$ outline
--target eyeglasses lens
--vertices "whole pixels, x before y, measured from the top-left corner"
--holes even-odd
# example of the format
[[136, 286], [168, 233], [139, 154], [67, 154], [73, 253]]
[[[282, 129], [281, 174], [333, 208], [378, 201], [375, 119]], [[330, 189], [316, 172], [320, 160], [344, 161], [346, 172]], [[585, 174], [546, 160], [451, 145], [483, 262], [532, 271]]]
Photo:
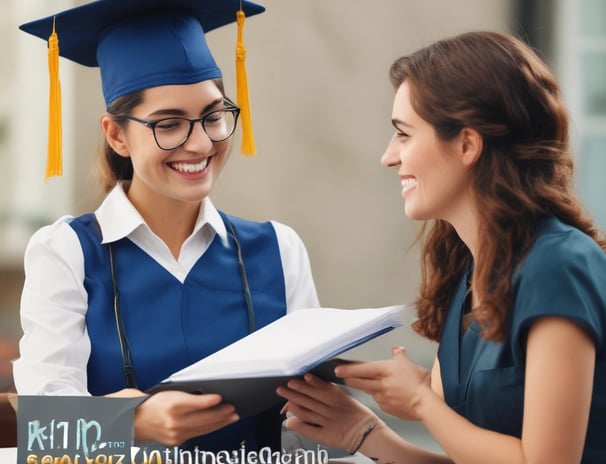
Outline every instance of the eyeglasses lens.
[[169, 150], [176, 148], [184, 143], [192, 132], [193, 126], [196, 122], [201, 122], [205, 132], [212, 142], [219, 142], [225, 140], [231, 136], [235, 129], [236, 117], [236, 113], [232, 111], [225, 111], [219, 110], [211, 113], [200, 120], [193, 121], [183, 118], [166, 118], [159, 121], [154, 125], [154, 135], [159, 146], [164, 149]]

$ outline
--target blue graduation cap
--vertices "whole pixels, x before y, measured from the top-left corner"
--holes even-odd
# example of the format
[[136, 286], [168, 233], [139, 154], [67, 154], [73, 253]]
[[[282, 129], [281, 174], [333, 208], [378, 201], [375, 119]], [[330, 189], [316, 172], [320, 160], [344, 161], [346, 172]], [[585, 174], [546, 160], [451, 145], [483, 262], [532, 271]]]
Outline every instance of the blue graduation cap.
[[246, 77], [244, 66], [245, 51], [242, 39], [244, 17], [264, 12], [264, 7], [246, 0], [98, 0], [37, 20], [21, 25], [20, 29], [49, 42], [50, 99], [49, 104], [49, 159], [46, 176], [61, 175], [61, 113], [58, 74], [58, 55], [83, 65], [100, 68], [103, 93], [106, 104], [110, 104], [118, 97], [147, 88], [164, 85], [190, 84], [222, 76], [207, 45], [204, 34], [211, 30], [238, 21], [238, 38], [236, 50], [236, 78], [238, 85], [238, 104], [241, 108], [243, 135], [242, 151], [246, 154], [255, 153], [251, 130]]

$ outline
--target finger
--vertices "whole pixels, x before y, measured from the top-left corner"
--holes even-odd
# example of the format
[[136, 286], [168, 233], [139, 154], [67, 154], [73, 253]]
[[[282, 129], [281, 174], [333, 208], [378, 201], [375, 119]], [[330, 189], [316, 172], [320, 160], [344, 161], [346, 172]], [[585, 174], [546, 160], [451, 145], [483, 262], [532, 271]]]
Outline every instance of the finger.
[[347, 386], [370, 394], [374, 394], [376, 392], [381, 390], [381, 379], [369, 379], [350, 377], [352, 378], [345, 378], [344, 381]]
[[148, 395], [140, 390], [133, 388], [126, 388], [119, 391], [105, 395], [106, 397], [117, 398], [132, 398], [146, 396]]
[[288, 386], [296, 386], [297, 389], [302, 390], [325, 390], [331, 383], [324, 380], [313, 374], [309, 373], [305, 373], [302, 379], [300, 378], [294, 378], [289, 381]]
[[392, 356], [397, 356], [401, 355], [406, 356], [406, 351], [404, 347], [402, 346], [393, 346], [391, 350], [392, 352]]
[[347, 364], [340, 365], [335, 368], [335, 375], [344, 378], [377, 378], [384, 375], [385, 367], [385, 361], [376, 361], [374, 362], [366, 362]]
[[211, 415], [212, 419], [210, 422], [213, 426], [213, 430], [216, 430], [225, 426], [232, 423], [237, 422], [240, 418], [236, 411], [223, 411], [212, 414], [209, 410], [208, 414]]
[[333, 384], [324, 381], [310, 374], [306, 374], [304, 380], [298, 379], [290, 379], [286, 388], [298, 393], [326, 406], [331, 406], [334, 401], [334, 397], [337, 392], [333, 389], [338, 388]]
[[313, 424], [315, 426], [319, 426], [331, 423], [331, 419], [323, 415], [318, 413], [317, 411], [311, 410], [294, 403], [289, 403], [288, 412], [292, 415], [289, 417], [296, 417], [302, 421], [309, 424]]
[[281, 416], [285, 414], [285, 413], [289, 411], [288, 406], [289, 406], [289, 402], [287, 401], [282, 407], [279, 414]]
[[187, 427], [195, 429], [204, 433], [208, 433], [212, 431], [217, 430], [239, 420], [239, 416], [232, 405], [225, 404], [208, 409], [193, 411], [184, 417], [184, 422]]
[[194, 395], [186, 394], [185, 399], [179, 398], [176, 402], [173, 398], [173, 404], [169, 411], [177, 416], [192, 417], [203, 417], [202, 415], [206, 413], [218, 417], [226, 417], [235, 413], [235, 407], [229, 403], [221, 403], [222, 399], [219, 395]]
[[222, 397], [217, 394], [193, 394], [185, 393], [183, 398], [181, 402], [185, 407], [189, 407], [197, 409], [206, 409], [214, 407], [222, 403]]
[[321, 414], [325, 414], [329, 408], [329, 406], [322, 402], [301, 392], [292, 389], [287, 387], [278, 387], [277, 394], [287, 399], [290, 404], [287, 408], [292, 412], [294, 412], [293, 407], [303, 408], [303, 409], [316, 412]]

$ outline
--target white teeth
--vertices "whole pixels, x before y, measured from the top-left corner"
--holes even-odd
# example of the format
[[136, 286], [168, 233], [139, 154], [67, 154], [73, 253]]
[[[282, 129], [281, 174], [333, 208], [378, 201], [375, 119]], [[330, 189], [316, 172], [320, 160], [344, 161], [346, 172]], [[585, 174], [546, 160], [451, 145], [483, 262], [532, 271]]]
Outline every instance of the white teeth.
[[184, 162], [176, 163], [172, 163], [171, 166], [174, 169], [181, 172], [192, 173], [201, 171], [207, 167], [208, 161], [208, 157], [199, 163], [191, 164], [193, 163], [182, 163]]
[[413, 188], [417, 185], [417, 180], [414, 178], [407, 178], [401, 180], [401, 185], [403, 189], [403, 191], [407, 191]]

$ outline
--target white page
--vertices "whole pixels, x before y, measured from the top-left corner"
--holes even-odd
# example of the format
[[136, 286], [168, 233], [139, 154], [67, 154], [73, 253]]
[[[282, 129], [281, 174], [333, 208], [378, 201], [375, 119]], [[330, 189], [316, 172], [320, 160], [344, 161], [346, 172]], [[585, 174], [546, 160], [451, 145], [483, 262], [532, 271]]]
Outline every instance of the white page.
[[166, 381], [183, 381], [292, 375], [297, 375], [311, 365], [344, 351], [357, 342], [384, 330], [400, 326], [400, 314], [403, 305], [380, 308], [350, 309], [320, 308], [301, 309], [288, 314], [264, 327], [199, 361], [171, 375]]

